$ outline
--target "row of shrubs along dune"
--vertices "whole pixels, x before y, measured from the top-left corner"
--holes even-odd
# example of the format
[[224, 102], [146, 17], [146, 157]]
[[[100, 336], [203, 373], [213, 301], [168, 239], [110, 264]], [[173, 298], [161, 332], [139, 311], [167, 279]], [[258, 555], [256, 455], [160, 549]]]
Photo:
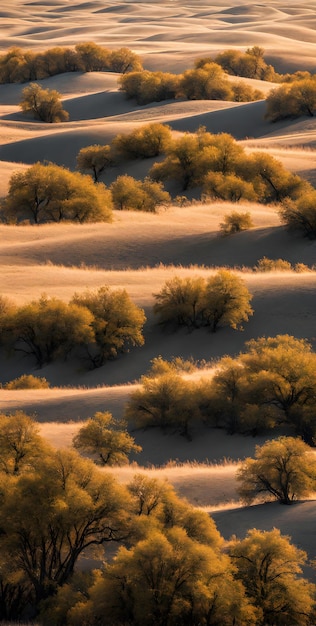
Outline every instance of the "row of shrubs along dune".
[[15, 46], [0, 55], [0, 83], [20, 83], [42, 79], [62, 73], [79, 71], [90, 72], [106, 71], [121, 73], [142, 69], [142, 63], [140, 57], [128, 48], [124, 47], [112, 50], [92, 42], [82, 42], [73, 47], [54, 47], [40, 52], [20, 48]]
[[[102, 624], [137, 626], [199, 624], [251, 626], [279, 623], [306, 626], [313, 623], [315, 586], [302, 576], [301, 566], [307, 563], [307, 555], [276, 529], [266, 532], [251, 529], [242, 540], [234, 538], [225, 543], [210, 515], [194, 507], [177, 495], [173, 487], [167, 483], [138, 472], [123, 485], [111, 474], [100, 469], [89, 459], [83, 458], [73, 449], [54, 449], [40, 436], [38, 425], [23, 412], [0, 416], [0, 476], [1, 486], [0, 535], [2, 592], [0, 610], [1, 621], [36, 620], [37, 624], [72, 626], [83, 624], [94, 626]], [[284, 438], [262, 446], [255, 459], [247, 459], [246, 476], [240, 475], [242, 498], [252, 499], [250, 471], [259, 465], [261, 474], [280, 496], [280, 502], [289, 503], [313, 486], [306, 476], [306, 468], [315, 473], [313, 457], [303, 442]], [[102, 568], [79, 567], [82, 555], [102, 559]], [[278, 471], [281, 459], [286, 465], [288, 480], [284, 490], [284, 472]]]
[[[135, 98], [140, 105], [169, 99], [184, 98], [192, 100], [226, 100], [240, 102], [254, 101], [264, 97], [263, 93], [244, 82], [232, 82], [227, 78], [227, 74], [276, 82], [283, 82], [281, 86], [272, 90], [267, 99], [266, 118], [272, 121], [304, 115], [313, 116], [316, 108], [316, 77], [308, 72], [299, 72], [285, 75], [277, 74], [272, 66], [267, 64], [264, 59], [264, 50], [257, 45], [244, 51], [227, 50], [214, 57], [197, 58], [193, 69], [189, 69], [178, 75], [160, 71], [154, 72], [144, 70], [139, 57], [126, 47], [111, 51], [92, 42], [77, 44], [74, 49], [57, 47], [40, 53], [14, 48], [0, 56], [0, 83], [33, 81], [66, 71], [112, 71], [122, 73], [119, 85], [128, 98]], [[56, 90], [43, 89], [34, 82], [24, 90], [21, 106], [26, 113], [32, 112], [43, 121], [50, 122], [66, 121], [68, 116], [60, 101], [60, 95]], [[44, 101], [44, 105], [34, 107], [34, 93], [35, 89]]]
[[[17, 306], [4, 296], [0, 299], [1, 343], [9, 353], [16, 352], [32, 357], [38, 367], [57, 359], [65, 359], [72, 353], [77, 350], [82, 358], [86, 359], [90, 367], [99, 367], [133, 346], [141, 346], [144, 342], [143, 329], [146, 319], [143, 309], [135, 305], [125, 290], [111, 290], [107, 287], [102, 287], [97, 290], [75, 294], [69, 303], [56, 298], [49, 298], [45, 296], [21, 306]], [[252, 297], [242, 279], [227, 270], [219, 270], [215, 275], [210, 277], [207, 281], [202, 278], [182, 279], [175, 277], [164, 285], [160, 293], [155, 295], [156, 303], [153, 309], [158, 318], [158, 323], [176, 329], [182, 326], [192, 329], [206, 327], [215, 333], [221, 325], [238, 329], [254, 313], [250, 305]]]
[[[13, 174], [9, 183], [9, 192], [0, 204], [0, 218], [6, 223], [19, 223], [27, 220], [35, 224], [51, 221], [59, 222], [65, 220], [84, 222], [111, 221], [112, 208], [140, 210], [155, 212], [161, 206], [167, 207], [171, 202], [171, 196], [163, 187], [163, 181], [175, 181], [179, 189], [185, 192], [190, 188], [200, 189], [202, 201], [222, 200], [236, 202], [241, 200], [276, 204], [282, 221], [291, 229], [300, 231], [305, 237], [314, 238], [316, 234], [316, 190], [310, 183], [299, 176], [288, 171], [281, 162], [265, 152], [255, 151], [250, 154], [228, 133], [212, 134], [201, 127], [194, 133], [187, 133], [177, 138], [173, 137], [170, 127], [159, 123], [150, 123], [129, 133], [117, 135], [110, 145], [93, 145], [82, 148], [77, 155], [77, 165], [80, 172], [73, 172], [51, 163], [36, 163], [27, 170]], [[119, 176], [108, 189], [100, 180], [101, 175], [109, 168], [126, 159], [161, 158], [151, 166], [144, 182], [127, 175]]]

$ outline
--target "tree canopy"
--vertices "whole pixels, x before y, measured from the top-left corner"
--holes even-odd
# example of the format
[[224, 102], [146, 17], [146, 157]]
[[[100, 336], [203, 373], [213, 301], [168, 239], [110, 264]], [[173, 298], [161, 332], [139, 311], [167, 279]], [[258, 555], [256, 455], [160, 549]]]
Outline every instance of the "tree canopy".
[[141, 451], [141, 447], [135, 444], [134, 440], [127, 431], [127, 425], [125, 421], [121, 420], [115, 420], [110, 412], [97, 412], [94, 416], [87, 421], [79, 430], [73, 440], [73, 444], [76, 449], [85, 453], [92, 454], [101, 465], [122, 465], [128, 463], [128, 456], [132, 453], [136, 453]]
[[111, 194], [103, 184], [95, 185], [89, 176], [85, 176], [54, 164], [37, 162], [25, 171], [12, 173], [9, 183], [9, 190], [7, 195], [1, 203], [0, 212], [2, 219], [10, 223], [17, 223], [27, 220], [36, 224], [47, 222], [76, 221], [80, 223], [86, 222], [111, 221], [112, 213], [112, 205]]
[[261, 446], [256, 446], [255, 459], [247, 458], [243, 463], [237, 474], [237, 479], [239, 483], [239, 494], [244, 501], [249, 503], [258, 498], [266, 499], [267, 495], [284, 504], [292, 504], [295, 500], [309, 495], [316, 487], [316, 462], [313, 453], [308, 445], [298, 438], [281, 436], [277, 439], [268, 441]]

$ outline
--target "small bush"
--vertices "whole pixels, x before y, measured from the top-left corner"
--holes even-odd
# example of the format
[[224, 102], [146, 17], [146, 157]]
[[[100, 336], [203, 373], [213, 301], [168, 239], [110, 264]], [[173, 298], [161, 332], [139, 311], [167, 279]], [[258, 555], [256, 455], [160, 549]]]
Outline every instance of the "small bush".
[[[254, 271], [262, 272], [281, 271], [290, 271], [293, 269], [291, 263], [285, 260], [281, 259], [270, 259], [266, 257], [261, 258], [263, 259], [259, 259], [256, 266], [253, 267]], [[301, 269], [297, 271], [302, 271]]]
[[221, 234], [224, 236], [231, 235], [248, 229], [254, 226], [251, 216], [249, 212], [240, 212], [234, 211], [224, 216], [224, 221], [220, 225]]
[[7, 383], [2, 388], [10, 390], [29, 389], [45, 389], [50, 387], [49, 382], [43, 377], [39, 377], [31, 375], [23, 375]]

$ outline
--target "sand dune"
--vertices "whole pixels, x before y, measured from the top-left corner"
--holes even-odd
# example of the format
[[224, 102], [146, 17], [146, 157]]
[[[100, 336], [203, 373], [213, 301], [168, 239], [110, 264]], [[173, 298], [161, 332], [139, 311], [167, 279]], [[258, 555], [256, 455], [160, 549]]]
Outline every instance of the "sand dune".
[[[55, 445], [69, 445], [81, 422], [98, 410], [109, 410], [119, 417], [139, 377], [148, 369], [151, 359], [159, 354], [166, 358], [179, 355], [211, 360], [226, 354], [237, 354], [249, 338], [285, 332], [310, 339], [315, 349], [315, 272], [256, 274], [244, 270], [241, 274], [253, 295], [254, 314], [242, 333], [224, 328], [213, 336], [205, 331], [166, 334], [154, 324], [152, 306], [155, 294], [168, 277], [193, 273], [210, 274], [217, 265], [252, 267], [263, 256], [288, 259], [292, 264], [301, 262], [310, 266], [316, 263], [316, 244], [289, 234], [281, 227], [276, 207], [252, 204], [230, 205], [221, 202], [209, 205], [193, 204], [183, 207], [174, 206], [155, 215], [115, 211], [113, 224], [22, 226], [16, 227], [0, 226], [0, 292], [22, 303], [45, 292], [67, 300], [77, 291], [108, 284], [115, 288], [126, 288], [135, 302], [145, 307], [148, 323], [145, 329], [146, 344], [99, 369], [89, 372], [79, 359], [35, 370], [32, 361], [15, 358], [8, 360], [1, 354], [0, 379], [2, 383], [28, 371], [47, 378], [55, 388], [20, 392], [0, 390], [0, 411], [23, 409], [37, 417], [43, 434]], [[208, 5], [200, 0], [189, 3], [176, 0], [113, 3], [106, 0], [67, 2], [63, 0], [46, 0], [26, 3], [22, 0], [2, 0], [0, 14], [2, 30], [0, 52], [12, 46], [36, 50], [91, 41], [113, 48], [128, 46], [141, 56], [146, 69], [180, 72], [192, 66], [195, 58], [212, 55], [229, 48], [244, 50], [255, 44], [265, 48], [265, 59], [280, 71], [315, 70], [316, 0], [286, 3], [278, 0], [254, 4], [246, 0], [228, 3], [224, 0]], [[77, 73], [59, 75], [39, 82], [46, 88], [59, 90], [71, 121], [57, 125], [45, 125], [23, 117], [18, 106], [24, 85], [0, 85], [0, 197], [6, 193], [11, 172], [24, 169], [36, 161], [45, 159], [74, 168], [79, 148], [94, 143], [109, 143], [117, 133], [128, 132], [149, 121], [169, 123], [175, 133], [193, 131], [202, 125], [212, 132], [230, 132], [248, 150], [266, 150], [293, 171], [316, 183], [316, 122], [311, 117], [271, 124], [264, 119], [265, 101], [244, 104], [202, 101], [163, 102], [142, 106], [126, 99], [118, 89], [116, 73]], [[235, 478], [236, 465], [210, 466], [159, 467], [171, 460], [220, 462], [224, 457], [237, 460], [254, 453], [254, 446], [265, 441], [195, 428], [192, 443], [179, 436], [167, 437], [158, 432], [135, 431], [135, 437], [144, 450], [130, 467], [112, 470], [124, 482], [140, 469], [169, 479], [181, 495], [188, 497], [195, 505], [226, 509], [213, 514], [219, 529], [227, 540], [234, 533], [242, 538], [249, 527], [269, 529], [275, 526], [292, 536], [294, 542], [314, 556], [314, 532], [315, 502], [303, 502], [287, 508], [272, 504], [229, 510], [230, 503], [238, 507]], [[251, 212], [255, 228], [226, 239], [218, 237], [219, 222], [232, 208]], [[102, 178], [107, 185], [119, 174], [127, 172], [142, 179], [152, 164], [151, 160], [122, 164]], [[274, 84], [248, 81], [266, 95]]]

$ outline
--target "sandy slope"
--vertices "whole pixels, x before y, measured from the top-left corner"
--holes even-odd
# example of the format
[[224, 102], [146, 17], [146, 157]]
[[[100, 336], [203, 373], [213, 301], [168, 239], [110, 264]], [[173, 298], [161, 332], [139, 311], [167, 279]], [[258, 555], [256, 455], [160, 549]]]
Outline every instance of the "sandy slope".
[[[210, 206], [195, 204], [184, 208], [174, 207], [155, 216], [116, 212], [113, 224], [0, 227], [0, 291], [22, 303], [45, 292], [69, 300], [73, 292], [105, 285], [127, 289], [133, 299], [146, 309], [149, 321], [145, 331], [146, 345], [95, 371], [86, 371], [81, 361], [49, 366], [38, 372], [31, 361], [0, 358], [0, 382], [6, 381], [26, 371], [46, 376], [54, 385], [64, 386], [46, 391], [17, 392], [0, 390], [0, 409], [9, 412], [20, 408], [35, 414], [41, 425], [41, 432], [55, 445], [69, 445], [81, 421], [98, 410], [109, 410], [119, 417], [136, 380], [145, 372], [154, 356], [190, 355], [207, 360], [242, 350], [246, 339], [285, 332], [310, 339], [315, 347], [315, 273], [261, 275], [242, 272], [252, 294], [255, 313], [242, 333], [224, 329], [214, 336], [206, 332], [165, 334], [154, 325], [152, 314], [153, 294], [173, 274], [210, 273], [216, 265], [252, 266], [263, 256], [288, 259], [292, 263], [303, 262], [309, 265], [316, 263], [316, 244], [287, 234], [281, 225], [275, 208], [244, 204], [238, 208], [250, 211], [256, 228], [235, 237], [224, 239], [218, 237], [218, 225], [231, 206], [217, 202]], [[266, 59], [280, 71], [315, 70], [316, 0], [289, 3], [279, 0], [254, 4], [246, 0], [220, 0], [210, 5], [202, 1], [125, 2], [50, 0], [28, 3], [21, 0], [2, 0], [0, 11], [2, 31], [0, 51], [14, 45], [37, 50], [58, 45], [70, 45], [89, 40], [111, 47], [128, 46], [141, 55], [146, 69], [180, 72], [192, 65], [195, 58], [213, 54], [230, 47], [244, 50], [253, 44], [266, 48]], [[74, 168], [78, 149], [92, 143], [107, 143], [119, 132], [127, 132], [148, 121], [169, 123], [174, 132], [195, 131], [201, 124], [212, 132], [231, 132], [247, 150], [267, 150], [289, 169], [316, 183], [316, 121], [307, 118], [270, 125], [264, 118], [265, 102], [238, 104], [223, 102], [162, 102], [141, 107], [124, 99], [117, 87], [117, 74], [75, 73], [46, 79], [43, 86], [59, 90], [71, 118], [68, 123], [50, 126], [23, 118], [18, 105], [23, 85], [0, 85], [0, 196], [7, 192], [10, 174], [44, 158]], [[198, 506], [236, 505], [235, 465], [169, 467], [149, 470], [148, 464], [162, 465], [171, 459], [219, 462], [224, 457], [236, 460], [254, 453], [254, 446], [264, 441], [196, 429], [191, 444], [182, 438], [142, 432], [133, 433], [144, 449], [137, 459], [152, 475], [169, 478], [179, 492]], [[315, 502], [308, 502], [285, 508], [274, 504], [214, 513], [219, 529], [227, 539], [234, 533], [243, 537], [248, 527], [267, 529], [277, 526], [314, 557], [315, 543]], [[125, 171], [142, 179], [151, 162], [123, 164], [103, 178], [106, 183]], [[120, 480], [127, 481], [138, 468], [134, 463], [128, 469], [114, 470]], [[274, 84], [259, 85], [266, 95]]]

